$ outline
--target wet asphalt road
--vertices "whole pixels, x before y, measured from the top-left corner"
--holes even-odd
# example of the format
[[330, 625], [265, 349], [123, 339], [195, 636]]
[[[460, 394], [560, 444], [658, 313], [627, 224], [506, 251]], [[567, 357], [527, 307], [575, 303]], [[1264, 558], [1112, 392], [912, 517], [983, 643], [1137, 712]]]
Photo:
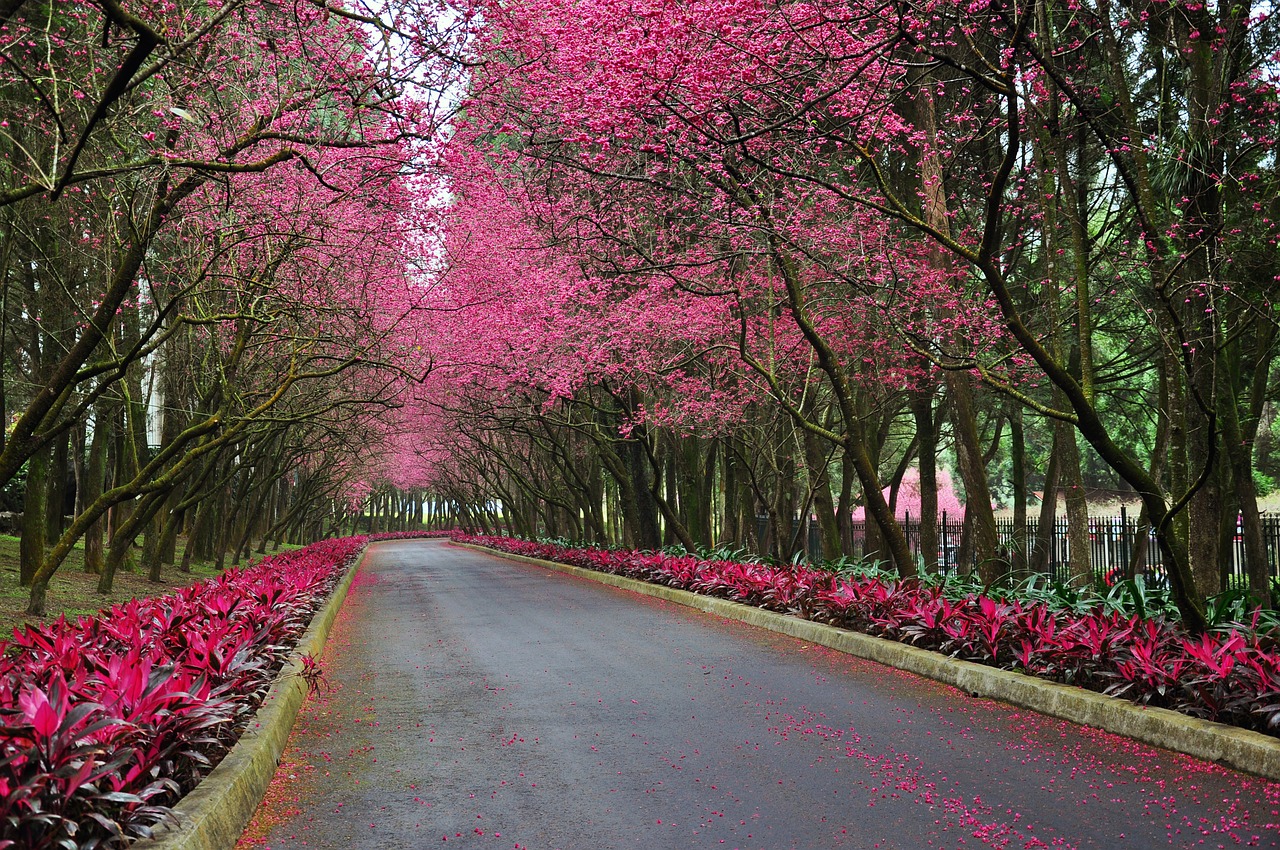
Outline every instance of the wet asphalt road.
[[583, 580], [436, 542], [397, 542], [375, 546], [344, 607], [322, 662], [331, 688], [305, 707], [267, 799], [242, 839], [241, 847], [378, 848], [474, 847], [585, 850], [612, 848], [888, 848], [1063, 847], [1114, 848], [1280, 846], [1280, 785], [960, 693], [946, 686], [755, 628]]

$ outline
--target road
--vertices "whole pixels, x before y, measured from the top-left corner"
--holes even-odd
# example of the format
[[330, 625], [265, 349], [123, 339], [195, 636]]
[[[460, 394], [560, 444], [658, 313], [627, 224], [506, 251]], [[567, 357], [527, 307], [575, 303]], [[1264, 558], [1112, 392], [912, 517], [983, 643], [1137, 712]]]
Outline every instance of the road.
[[382, 543], [373, 549], [341, 613], [322, 663], [330, 688], [305, 706], [268, 797], [240, 842], [242, 847], [370, 848], [481, 847], [538, 850], [741, 848], [960, 850], [964, 848], [1114, 848], [1280, 846], [1280, 785], [1110, 735], [962, 694], [947, 686], [749, 626], [573, 577], [432, 541]]

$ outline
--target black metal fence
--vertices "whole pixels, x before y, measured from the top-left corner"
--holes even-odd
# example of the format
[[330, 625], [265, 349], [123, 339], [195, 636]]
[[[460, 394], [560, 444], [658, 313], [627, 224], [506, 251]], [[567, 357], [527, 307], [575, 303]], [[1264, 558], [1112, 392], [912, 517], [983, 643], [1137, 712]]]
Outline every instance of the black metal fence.
[[[1139, 546], [1143, 531], [1135, 517], [1121, 516], [1089, 517], [1090, 564], [1095, 576], [1101, 580], [1109, 575], [1122, 575], [1135, 554], [1139, 556], [1138, 571], [1151, 579], [1161, 575], [1160, 556], [1153, 533], [1145, 529], [1146, 546]], [[962, 518], [951, 518], [944, 514], [938, 525], [938, 550], [935, 554], [940, 570], [947, 572], [960, 568], [963, 555], [964, 524]], [[1048, 574], [1065, 581], [1070, 576], [1070, 547], [1066, 517], [1058, 517], [1048, 538]], [[1280, 514], [1264, 514], [1262, 519], [1268, 574], [1274, 578], [1280, 577]], [[1224, 573], [1227, 587], [1246, 585], [1246, 563], [1242, 530], [1238, 525], [1227, 556]], [[1015, 523], [1010, 519], [997, 519], [997, 531], [1000, 544], [1011, 558], [1016, 544]], [[904, 527], [912, 554], [920, 558], [920, 523], [908, 517]], [[853, 522], [852, 532], [854, 553], [860, 556], [867, 553], [866, 522]], [[1033, 519], [1026, 523], [1025, 538], [1029, 552], [1037, 540], [1038, 521]], [[816, 540], [811, 540], [811, 551], [821, 551]], [[967, 568], [976, 566], [970, 553]]]

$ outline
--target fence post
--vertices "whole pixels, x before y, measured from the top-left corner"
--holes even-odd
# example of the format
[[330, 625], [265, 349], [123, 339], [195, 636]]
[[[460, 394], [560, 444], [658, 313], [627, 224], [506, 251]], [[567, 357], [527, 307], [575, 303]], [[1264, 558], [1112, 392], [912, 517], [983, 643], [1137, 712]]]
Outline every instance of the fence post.
[[[1124, 570], [1123, 574], [1127, 578], [1133, 578], [1129, 574], [1129, 567], [1131, 559], [1130, 536], [1126, 506], [1122, 503], [1120, 507], [1122, 541], [1121, 550], [1122, 566]], [[1136, 535], [1136, 528], [1133, 533]]]
[[[910, 513], [909, 508], [904, 508], [903, 532], [907, 540], [909, 553], [911, 550], [911, 540], [910, 517]], [[918, 556], [918, 551], [916, 553]]]
[[948, 523], [946, 510], [942, 510], [942, 514], [940, 540], [940, 572], [945, 575], [948, 574], [948, 555], [947, 532]]

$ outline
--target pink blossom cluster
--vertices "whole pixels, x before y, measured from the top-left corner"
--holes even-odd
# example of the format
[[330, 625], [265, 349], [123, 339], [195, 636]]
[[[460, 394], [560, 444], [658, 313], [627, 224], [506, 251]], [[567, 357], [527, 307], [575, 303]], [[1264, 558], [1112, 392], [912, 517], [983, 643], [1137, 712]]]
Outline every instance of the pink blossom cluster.
[[[441, 212], [442, 275], [425, 302], [435, 332], [424, 344], [436, 369], [404, 411], [396, 467], [419, 473], [414, 483], [454, 487], [475, 479], [474, 463], [457, 459], [495, 431], [468, 421], [487, 412], [552, 406], [593, 395], [633, 396], [615, 429], [626, 436], [642, 423], [711, 437], [747, 431], [777, 401], [802, 413], [822, 404], [833, 383], [852, 388], [872, 407], [937, 380], [937, 371], [915, 348], [945, 349], [947, 360], [991, 355], [1012, 378], [1019, 360], [1002, 358], [1009, 340], [993, 303], [977, 293], [964, 272], [937, 263], [934, 249], [882, 213], [886, 199], [858, 175], [874, 150], [910, 155], [930, 143], [902, 112], [903, 66], [881, 49], [893, 39], [893, 25], [874, 14], [852, 15], [844, 2], [770, 4], [756, 0], [701, 0], [684, 4], [522, 0], [485, 4], [477, 51], [495, 58], [476, 70], [464, 112], [441, 156], [451, 204]], [[942, 158], [985, 127], [968, 112], [949, 121], [936, 145]], [[982, 236], [957, 219], [957, 239], [968, 245]]]

